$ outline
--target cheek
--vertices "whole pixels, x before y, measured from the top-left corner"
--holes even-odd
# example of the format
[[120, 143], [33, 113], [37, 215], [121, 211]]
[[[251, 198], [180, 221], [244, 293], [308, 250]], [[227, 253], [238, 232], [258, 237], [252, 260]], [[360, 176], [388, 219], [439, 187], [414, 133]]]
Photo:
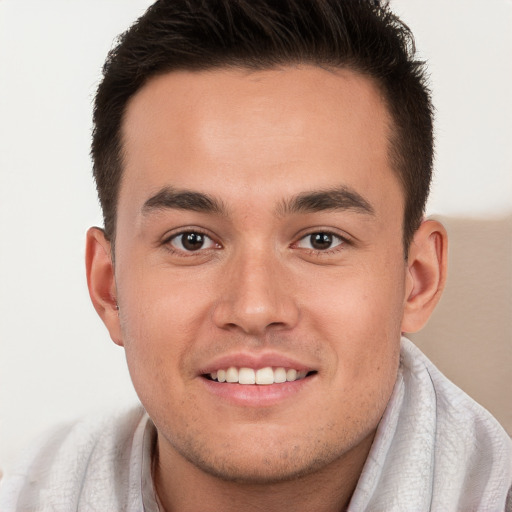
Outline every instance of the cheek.
[[211, 300], [212, 290], [205, 285], [209, 280], [202, 277], [200, 271], [193, 272], [170, 269], [163, 266], [147, 266], [135, 272], [128, 272], [118, 280], [123, 284], [119, 291], [120, 298], [124, 312], [123, 328], [131, 341], [144, 339], [148, 342], [155, 343], [176, 337], [186, 337], [187, 333], [199, 325], [197, 320], [203, 316]]
[[327, 278], [317, 280], [308, 301], [304, 301], [305, 315], [313, 324], [311, 328], [317, 331], [322, 339], [327, 341], [335, 358], [338, 371], [336, 377], [344, 387], [365, 386], [373, 387], [394, 381], [398, 360], [401, 319], [403, 313], [404, 273], [398, 264], [394, 267], [387, 265], [377, 271], [372, 267], [362, 268], [356, 272], [340, 269], [337, 275], [331, 275]]
[[132, 272], [128, 275], [120, 276], [119, 282], [124, 284], [118, 291], [121, 306], [120, 313], [121, 326], [129, 371], [136, 390], [143, 403], [147, 400], [153, 400], [153, 396], [167, 396], [169, 388], [178, 390], [185, 378], [184, 360], [187, 353], [203, 335], [202, 331], [205, 327], [204, 320], [208, 314], [209, 293], [200, 293], [195, 285], [186, 279], [177, 279], [167, 271], [161, 270], [152, 272]]
[[321, 275], [311, 275], [309, 282], [302, 292], [302, 307], [310, 312], [310, 316], [318, 319], [319, 326], [336, 329], [342, 335], [361, 335], [366, 334], [373, 336], [396, 330], [400, 323], [404, 304], [405, 282], [405, 270], [395, 263], [394, 269], [392, 265], [379, 265], [379, 269], [371, 265], [360, 266], [359, 268], [346, 268], [334, 269]]

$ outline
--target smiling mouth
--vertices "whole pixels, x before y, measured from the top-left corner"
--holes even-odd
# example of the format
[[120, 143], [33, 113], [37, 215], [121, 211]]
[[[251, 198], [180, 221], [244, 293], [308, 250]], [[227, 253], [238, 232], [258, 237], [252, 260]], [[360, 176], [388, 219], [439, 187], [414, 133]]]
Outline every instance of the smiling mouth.
[[246, 385], [264, 385], [281, 384], [281, 383], [298, 381], [317, 373], [316, 371], [298, 370], [292, 368], [276, 367], [267, 367], [256, 369], [245, 367], [230, 367], [226, 369], [222, 369], [203, 375], [206, 379], [221, 383], [230, 383]]

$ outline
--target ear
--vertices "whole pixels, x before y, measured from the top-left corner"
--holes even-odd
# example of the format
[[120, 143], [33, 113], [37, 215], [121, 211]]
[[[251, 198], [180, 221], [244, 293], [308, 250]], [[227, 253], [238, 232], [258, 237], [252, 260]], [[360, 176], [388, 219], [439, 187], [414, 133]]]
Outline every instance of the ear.
[[432, 220], [423, 221], [415, 234], [409, 249], [407, 266], [405, 308], [402, 320], [402, 332], [415, 332], [419, 330], [425, 325], [438, 302], [441, 296], [446, 281], [447, 265], [447, 232], [440, 222]]
[[119, 316], [114, 269], [114, 265], [112, 260], [111, 245], [105, 236], [104, 231], [99, 228], [93, 227], [88, 230], [86, 241], [86, 270], [89, 293], [94, 307], [106, 326], [113, 341], [117, 344], [123, 346]]

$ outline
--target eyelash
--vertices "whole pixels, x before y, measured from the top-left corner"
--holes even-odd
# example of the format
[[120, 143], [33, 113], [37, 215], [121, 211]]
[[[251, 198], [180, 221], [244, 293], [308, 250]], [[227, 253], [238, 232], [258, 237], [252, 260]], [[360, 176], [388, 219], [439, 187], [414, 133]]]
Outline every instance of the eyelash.
[[[337, 233], [331, 232], [333, 231], [318, 229], [320, 230], [311, 231], [300, 237], [292, 246], [297, 248], [311, 255], [319, 257], [327, 256], [338, 253], [343, 250], [348, 246], [352, 244], [351, 240]], [[327, 235], [335, 239], [339, 240], [339, 243], [333, 247], [328, 248], [324, 250], [311, 248], [302, 248], [298, 247], [299, 243], [304, 240], [308, 238], [318, 234]]]
[[[206, 251], [218, 250], [223, 247], [215, 239], [199, 228], [185, 230], [169, 235], [162, 241], [162, 245], [171, 253], [184, 257], [191, 257], [200, 255], [204, 255]], [[295, 248], [314, 256], [328, 256], [343, 250], [348, 245], [352, 245], [351, 240], [341, 235], [328, 230], [315, 230], [302, 235], [298, 240], [290, 245], [291, 248]], [[210, 247], [205, 249], [201, 248], [195, 250], [189, 250], [177, 248], [172, 246], [172, 241], [189, 234], [200, 235], [210, 240], [217, 247]], [[318, 234], [327, 235], [335, 239], [339, 240], [339, 243], [333, 247], [324, 250], [311, 248], [299, 247], [300, 242], [308, 238]]]
[[[218, 250], [222, 246], [211, 236], [202, 230], [198, 228], [194, 228], [192, 229], [183, 230], [177, 233], [174, 233], [168, 236], [162, 241], [162, 245], [170, 252], [178, 255], [182, 257], [191, 257], [200, 255], [200, 253], [204, 255], [205, 251]], [[200, 248], [194, 251], [192, 250], [189, 251], [184, 249], [180, 249], [172, 246], [172, 241], [189, 234], [200, 235], [208, 239], [217, 246], [204, 249]]]

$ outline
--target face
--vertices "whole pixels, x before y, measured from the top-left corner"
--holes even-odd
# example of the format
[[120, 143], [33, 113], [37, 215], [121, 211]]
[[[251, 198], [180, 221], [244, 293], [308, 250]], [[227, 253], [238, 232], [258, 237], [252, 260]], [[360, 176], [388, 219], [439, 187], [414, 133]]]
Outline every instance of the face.
[[118, 205], [115, 276], [120, 325], [115, 341], [124, 346], [132, 380], [142, 402], [157, 427], [161, 458], [183, 458], [205, 471], [223, 478], [247, 481], [276, 481], [317, 470], [367, 448], [386, 405], [395, 381], [399, 356], [399, 339], [407, 291], [402, 242], [403, 193], [388, 160], [389, 117], [377, 88], [366, 78], [345, 70], [329, 71], [315, 67], [287, 68], [255, 72], [227, 69], [204, 72], [174, 72], [153, 79], [129, 102], [123, 128], [125, 164]]

